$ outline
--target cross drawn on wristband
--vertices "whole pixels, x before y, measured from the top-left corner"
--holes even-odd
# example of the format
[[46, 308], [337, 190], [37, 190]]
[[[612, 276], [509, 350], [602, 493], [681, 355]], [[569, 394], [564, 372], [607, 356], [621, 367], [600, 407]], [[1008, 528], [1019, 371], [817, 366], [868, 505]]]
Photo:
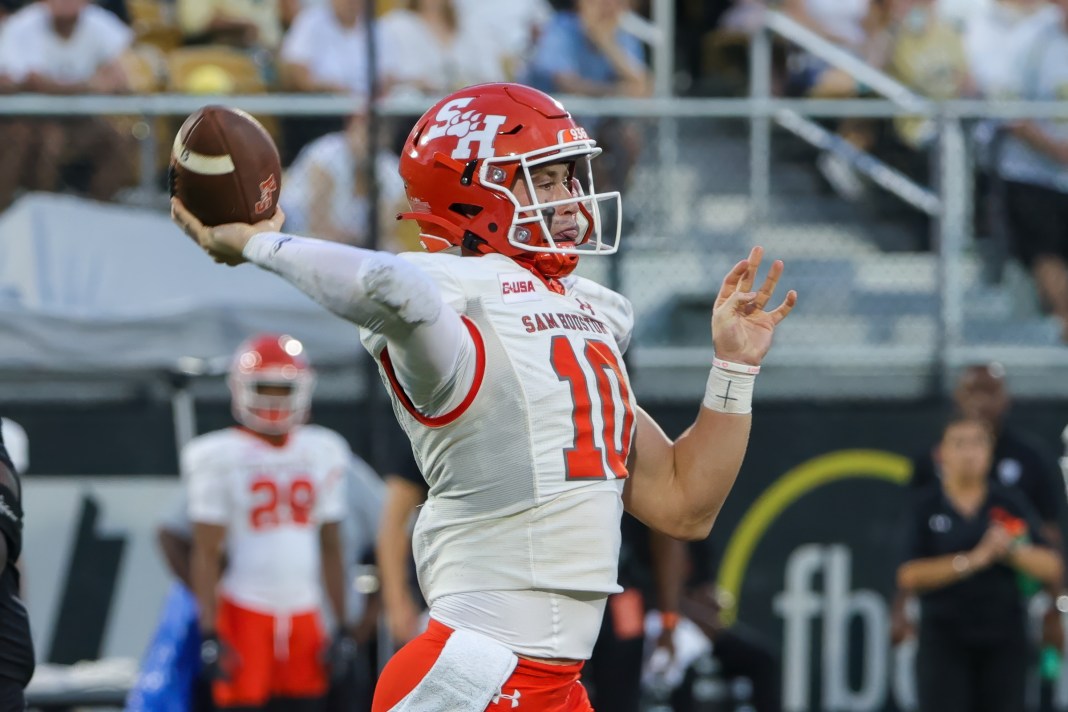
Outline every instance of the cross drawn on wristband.
[[726, 385], [726, 389], [722, 395], [715, 396], [715, 398], [723, 400], [723, 408], [726, 409], [728, 401], [735, 401], [739, 399], [730, 396], [730, 392], [733, 381], [728, 379]]

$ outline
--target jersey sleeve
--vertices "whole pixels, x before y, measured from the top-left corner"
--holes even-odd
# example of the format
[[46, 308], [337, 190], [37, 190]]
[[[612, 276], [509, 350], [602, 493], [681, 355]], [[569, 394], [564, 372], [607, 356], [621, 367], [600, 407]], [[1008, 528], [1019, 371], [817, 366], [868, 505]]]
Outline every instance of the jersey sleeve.
[[[404, 253], [398, 256], [434, 285], [434, 298], [440, 299], [440, 310], [436, 319], [415, 329], [403, 340], [367, 328], [361, 329], [361, 338], [366, 349], [377, 358], [390, 379], [395, 379], [414, 409], [427, 416], [436, 417], [451, 411], [466, 397], [474, 381], [479, 352], [468, 326], [463, 321], [469, 296], [462, 280], [456, 272], [460, 262], [472, 259], [444, 254]], [[403, 297], [411, 302], [422, 296], [414, 293]]]
[[188, 517], [191, 523], [201, 523], [225, 526], [232, 520], [234, 504], [228, 487], [227, 466], [224, 450], [211, 442], [194, 440], [185, 447], [180, 456], [180, 468], [188, 499]]
[[322, 460], [319, 464], [322, 474], [316, 501], [317, 520], [321, 523], [337, 522], [345, 519], [347, 512], [347, 471], [351, 464], [352, 454], [346, 441], [339, 434], [325, 430], [321, 431], [324, 441], [318, 450]]
[[[419, 268], [419, 270], [430, 277], [437, 287], [443, 304], [459, 314], [463, 314], [467, 306], [468, 296], [461, 281], [455, 273], [449, 268], [453, 259], [464, 259], [447, 255], [409, 252], [397, 254], [397, 257]], [[362, 327], [361, 338], [366, 349], [373, 355], [379, 354], [386, 345], [387, 337], [381, 333]]]

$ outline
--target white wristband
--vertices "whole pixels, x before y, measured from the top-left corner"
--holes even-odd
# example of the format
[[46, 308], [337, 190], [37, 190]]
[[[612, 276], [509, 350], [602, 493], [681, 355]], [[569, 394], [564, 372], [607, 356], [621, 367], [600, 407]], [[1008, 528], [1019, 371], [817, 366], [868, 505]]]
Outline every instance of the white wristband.
[[731, 373], [753, 375], [758, 374], [762, 368], [758, 365], [754, 365], [744, 364], [728, 361], [713, 356], [713, 366], [720, 368]]
[[[752, 398], [755, 380], [756, 372], [744, 373], [726, 369], [719, 364], [728, 362], [714, 362], [707, 382], [705, 395], [702, 404], [706, 408], [718, 412], [734, 414], [749, 414], [752, 410]], [[750, 367], [755, 368], [758, 372], [760, 367]], [[732, 365], [743, 366], [738, 363]]]

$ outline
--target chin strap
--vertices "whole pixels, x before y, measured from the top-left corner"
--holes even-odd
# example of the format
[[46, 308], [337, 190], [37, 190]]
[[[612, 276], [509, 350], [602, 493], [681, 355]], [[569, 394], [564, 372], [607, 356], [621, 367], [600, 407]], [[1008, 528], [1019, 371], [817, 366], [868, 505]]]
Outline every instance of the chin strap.
[[544, 253], [537, 254], [524, 255], [513, 258], [517, 263], [529, 271], [541, 280], [546, 287], [552, 291], [561, 295], [565, 293], [565, 289], [559, 281], [558, 277], [567, 276], [573, 269], [573, 267], [562, 274], [558, 273], [551, 276], [545, 273], [551, 270], [546, 270], [544, 264], [539, 265], [539, 262], [546, 262], [538, 258], [547, 257], [559, 257], [559, 255]]
[[459, 241], [465, 237], [464, 231], [456, 225], [450, 221], [430, 213], [418, 212], [405, 212], [397, 215], [397, 220], [413, 220], [418, 222], [430, 224], [440, 228], [447, 232]]

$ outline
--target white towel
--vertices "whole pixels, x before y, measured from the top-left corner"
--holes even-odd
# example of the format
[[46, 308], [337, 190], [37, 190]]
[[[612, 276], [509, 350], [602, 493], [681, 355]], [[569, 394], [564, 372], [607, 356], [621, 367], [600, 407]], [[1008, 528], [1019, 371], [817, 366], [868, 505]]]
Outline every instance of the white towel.
[[506, 647], [479, 633], [457, 630], [449, 638], [434, 665], [414, 689], [392, 708], [389, 712], [483, 712], [500, 692], [502, 687], [511, 675], [518, 662], [517, 656]]

